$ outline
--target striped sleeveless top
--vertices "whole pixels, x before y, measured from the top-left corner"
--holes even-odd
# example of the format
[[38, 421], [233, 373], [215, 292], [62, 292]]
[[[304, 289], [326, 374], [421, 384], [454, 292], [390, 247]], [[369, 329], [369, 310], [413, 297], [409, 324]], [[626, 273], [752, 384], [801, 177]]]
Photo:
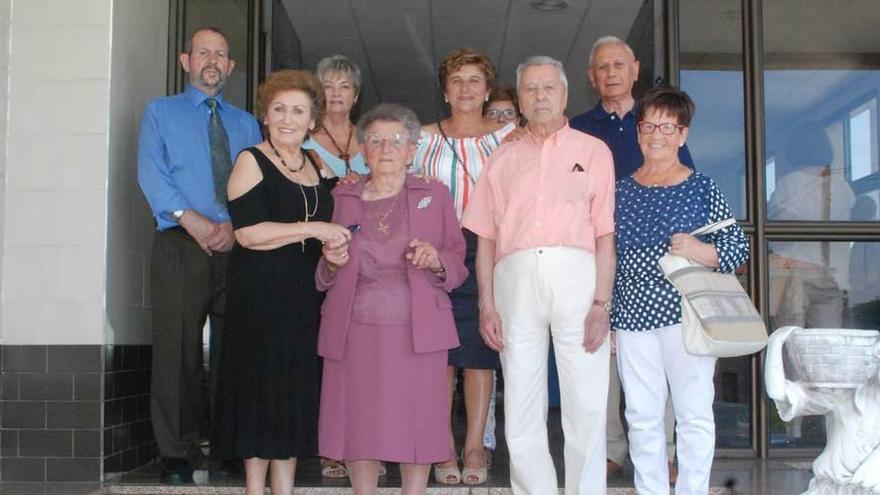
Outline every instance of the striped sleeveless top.
[[[462, 138], [445, 138], [439, 133], [435, 134], [421, 131], [419, 143], [413, 163], [414, 171], [439, 180], [448, 187], [452, 195], [457, 216], [460, 221], [475, 184], [470, 180], [477, 181], [489, 156], [501, 143], [504, 137], [516, 127], [513, 123], [509, 124], [493, 132], [482, 136]], [[459, 161], [464, 161], [464, 167]]]

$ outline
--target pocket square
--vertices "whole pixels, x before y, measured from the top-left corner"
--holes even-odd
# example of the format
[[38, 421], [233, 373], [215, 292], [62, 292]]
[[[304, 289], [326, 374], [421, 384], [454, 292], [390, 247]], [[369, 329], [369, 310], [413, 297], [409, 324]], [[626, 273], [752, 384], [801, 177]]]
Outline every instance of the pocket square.
[[432, 196], [428, 196], [423, 198], [418, 202], [417, 209], [423, 209], [429, 206], [432, 200]]

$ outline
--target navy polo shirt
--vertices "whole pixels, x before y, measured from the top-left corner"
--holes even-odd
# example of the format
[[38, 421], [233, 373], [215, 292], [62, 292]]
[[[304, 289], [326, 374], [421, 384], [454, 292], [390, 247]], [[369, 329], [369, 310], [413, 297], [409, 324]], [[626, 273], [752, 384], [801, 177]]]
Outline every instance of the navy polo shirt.
[[[638, 100], [631, 110], [625, 114], [622, 118], [615, 113], [610, 114], [602, 107], [601, 102], [591, 109], [569, 120], [571, 127], [591, 135], [603, 141], [612, 151], [615, 169], [615, 178], [619, 179], [630, 176], [643, 164], [644, 158], [638, 143], [637, 124]], [[679, 150], [679, 160], [688, 167], [694, 168], [693, 160], [685, 143]]]

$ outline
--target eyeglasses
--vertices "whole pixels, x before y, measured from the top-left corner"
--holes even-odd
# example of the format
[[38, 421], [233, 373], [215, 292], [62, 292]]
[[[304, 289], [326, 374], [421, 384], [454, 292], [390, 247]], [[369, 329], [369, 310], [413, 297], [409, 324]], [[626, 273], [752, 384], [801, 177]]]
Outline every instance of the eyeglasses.
[[641, 134], [652, 134], [657, 129], [659, 129], [661, 134], [666, 135], [672, 135], [678, 129], [683, 128], [686, 126], [668, 123], [657, 124], [645, 121], [638, 122], [638, 129]]
[[372, 133], [364, 135], [364, 143], [373, 147], [381, 147], [384, 142], [386, 142], [394, 148], [400, 148], [407, 144], [410, 140], [409, 135], [402, 133], [397, 133], [389, 135], [386, 135], [378, 133]]
[[496, 119], [502, 116], [507, 119], [514, 119], [517, 115], [515, 110], [511, 109], [490, 109], [485, 112], [485, 117], [492, 119]]

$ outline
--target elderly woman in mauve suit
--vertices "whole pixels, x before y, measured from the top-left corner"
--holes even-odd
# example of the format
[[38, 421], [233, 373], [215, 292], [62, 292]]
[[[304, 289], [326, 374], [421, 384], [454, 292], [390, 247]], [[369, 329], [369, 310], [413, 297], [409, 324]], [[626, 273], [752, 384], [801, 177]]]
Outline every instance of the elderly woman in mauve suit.
[[459, 345], [448, 293], [460, 285], [468, 275], [464, 264], [465, 244], [448, 189], [438, 182], [422, 180], [405, 172], [414, 157], [420, 127], [414, 112], [399, 105], [383, 104], [366, 113], [358, 122], [357, 136], [371, 173], [365, 180], [339, 186], [333, 191], [335, 205], [333, 221], [354, 231], [351, 242], [341, 247], [326, 245], [316, 273], [317, 288], [328, 291], [322, 310], [318, 349], [324, 361], [319, 427], [319, 451], [323, 457], [345, 460], [356, 494], [376, 493], [380, 460], [400, 463], [403, 494], [424, 494], [431, 464], [453, 457], [448, 436], [446, 365], [448, 350]]

